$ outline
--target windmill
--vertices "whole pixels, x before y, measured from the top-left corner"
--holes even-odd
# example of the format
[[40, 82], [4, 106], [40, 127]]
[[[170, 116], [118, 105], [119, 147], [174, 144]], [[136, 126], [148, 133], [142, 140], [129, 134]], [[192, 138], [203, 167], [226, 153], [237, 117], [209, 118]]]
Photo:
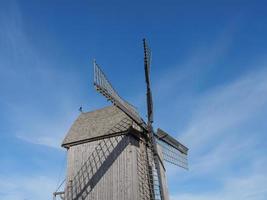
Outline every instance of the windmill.
[[54, 192], [54, 200], [59, 195], [61, 199], [68, 200], [87, 200], [91, 199], [100, 200], [123, 200], [127, 199], [136, 200], [142, 199], [147, 200], [169, 200], [168, 195], [164, 161], [186, 169], [188, 168], [187, 158], [188, 148], [179, 142], [163, 130], [158, 128], [156, 133], [153, 128], [153, 107], [152, 94], [150, 84], [150, 74], [151, 52], [145, 39], [143, 40], [144, 54], [144, 62], [147, 104], [147, 123], [142, 119], [134, 106], [123, 99], [113, 87], [98, 64], [94, 60], [94, 88], [108, 100], [112, 102], [113, 106], [86, 113], [82, 112], [71, 128], [61, 145], [68, 150], [67, 172], [66, 183], [64, 192]]

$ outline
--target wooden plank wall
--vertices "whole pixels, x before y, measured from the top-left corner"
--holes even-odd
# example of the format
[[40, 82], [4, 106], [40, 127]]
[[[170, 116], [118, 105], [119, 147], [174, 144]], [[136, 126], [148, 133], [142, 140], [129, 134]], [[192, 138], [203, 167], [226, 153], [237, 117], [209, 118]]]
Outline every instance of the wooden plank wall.
[[[88, 194], [82, 197], [78, 197], [77, 199], [92, 200], [135, 200], [139, 199], [138, 191], [139, 189], [137, 170], [137, 152], [139, 143], [135, 138], [129, 135], [125, 135], [123, 136], [115, 136], [118, 137], [123, 137], [121, 141], [125, 143], [124, 148], [120, 150], [114, 148], [116, 152], [112, 154], [114, 161], [106, 164], [111, 166], [108, 166], [107, 170], [103, 170], [99, 173], [100, 178], [96, 177], [97, 182], [94, 184], [96, 184]], [[73, 179], [75, 175], [85, 162], [88, 158], [91, 153], [95, 150], [95, 147], [102, 141], [95, 141], [70, 147], [68, 151], [67, 181], [68, 184]], [[66, 196], [68, 200], [73, 198]]]

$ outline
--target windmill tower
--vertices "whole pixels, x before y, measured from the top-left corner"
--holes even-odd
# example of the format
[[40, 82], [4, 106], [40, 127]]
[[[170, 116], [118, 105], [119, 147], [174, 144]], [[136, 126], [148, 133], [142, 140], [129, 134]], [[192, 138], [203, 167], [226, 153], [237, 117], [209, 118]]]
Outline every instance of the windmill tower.
[[90, 112], [82, 112], [78, 118], [71, 127], [64, 140], [62, 146], [68, 150], [66, 184], [64, 192], [54, 192], [54, 200], [59, 195], [61, 199], [68, 200], [168, 200], [168, 193], [164, 162], [165, 161], [186, 169], [187, 169], [187, 156], [188, 148], [183, 145], [167, 133], [160, 129], [154, 132], [153, 127], [153, 108], [152, 95], [150, 85], [150, 62], [151, 53], [149, 48], [145, 39], [143, 40], [144, 50], [144, 59], [145, 75], [147, 94], [147, 122], [144, 121], [134, 107], [122, 98], [119, 95], [110, 83], [98, 64], [94, 60], [94, 85], [97, 91], [112, 102], [112, 106], [107, 107]]

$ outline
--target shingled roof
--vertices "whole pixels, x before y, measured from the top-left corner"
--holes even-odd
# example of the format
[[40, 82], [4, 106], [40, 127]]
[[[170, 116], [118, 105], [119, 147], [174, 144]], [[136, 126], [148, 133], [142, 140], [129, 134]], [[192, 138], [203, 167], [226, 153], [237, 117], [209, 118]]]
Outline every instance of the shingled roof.
[[97, 110], [91, 112], [81, 113], [71, 127], [63, 141], [62, 146], [67, 147], [74, 145], [78, 143], [83, 143], [83, 141], [92, 141], [105, 136], [121, 132], [125, 132], [130, 128], [132, 124], [132, 120], [124, 113], [115, 106], [109, 106], [104, 108]]

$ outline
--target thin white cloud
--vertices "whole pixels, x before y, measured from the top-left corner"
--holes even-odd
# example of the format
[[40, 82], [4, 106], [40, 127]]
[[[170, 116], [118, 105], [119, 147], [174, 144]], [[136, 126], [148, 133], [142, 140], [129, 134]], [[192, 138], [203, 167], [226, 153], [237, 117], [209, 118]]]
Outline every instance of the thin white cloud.
[[[246, 176], [234, 176], [222, 172], [227, 162], [230, 168], [235, 167], [234, 158], [244, 156], [242, 152], [247, 151], [254, 153], [254, 159], [247, 157], [249, 167], [251, 167], [251, 161], [260, 160], [266, 165], [263, 158], [252, 150], [259, 138], [254, 138], [253, 142], [242, 138], [243, 124], [256, 121], [259, 113], [266, 107], [267, 97], [267, 75], [266, 70], [260, 70], [246, 75], [231, 83], [214, 88], [201, 96], [195, 99], [196, 105], [190, 122], [182, 135], [182, 141], [189, 145], [192, 163], [190, 171], [181, 179], [177, 178], [181, 173], [173, 170], [174, 176], [169, 177], [171, 183], [177, 183], [181, 184], [193, 176], [205, 175], [211, 179], [210, 172], [220, 174], [220, 180], [223, 185], [217, 192], [210, 192], [198, 194], [186, 193], [176, 194], [172, 190], [173, 199], [195, 200], [210, 199], [227, 200], [242, 199], [259, 200], [266, 199], [266, 172], [261, 168], [256, 169]], [[32, 82], [27, 80], [31, 77], [35, 77], [41, 82], [40, 86], [53, 96], [57, 96], [57, 105], [64, 105], [59, 107], [56, 115], [48, 112], [41, 115], [42, 105], [37, 109], [36, 105], [33, 107], [20, 104], [16, 97], [13, 102], [10, 117], [13, 123], [19, 126], [19, 131], [15, 132], [17, 137], [29, 142], [58, 148], [62, 138], [71, 124], [75, 115], [72, 109], [77, 103], [71, 94], [59, 87], [55, 88], [51, 83], [46, 86], [48, 80], [56, 79], [58, 72], [46, 66], [54, 65], [46, 61], [27, 39], [23, 31], [19, 13], [14, 21], [7, 20], [5, 26], [2, 26], [1, 36], [7, 38], [6, 42], [14, 59], [18, 61], [23, 57], [24, 64], [29, 62], [35, 67], [25, 68], [4, 68], [5, 73], [1, 73], [5, 81], [15, 77], [24, 89], [31, 94]], [[186, 73], [181, 73], [180, 69], [167, 74], [158, 84], [156, 92], [163, 98], [179, 84], [190, 76], [192, 66], [215, 65], [227, 51], [231, 44], [232, 38], [232, 28], [228, 33], [223, 35], [211, 48], [205, 48], [204, 54], [200, 53], [184, 64], [182, 68], [190, 68]], [[1, 199], [9, 200], [26, 199], [49, 199], [55, 183], [51, 178], [43, 177], [28, 177], [0, 178], [0, 185], [1, 190], [0, 195]], [[22, 76], [17, 73], [24, 70], [28, 71]], [[203, 148], [208, 146], [209, 149], [203, 152]], [[0, 63], [2, 67], [8, 63]], [[229, 135], [236, 135], [236, 137], [229, 137]], [[15, 86], [10, 84], [11, 89]], [[182, 74], [178, 78], [177, 74]], [[160, 92], [164, 90], [166, 93]]]
[[[60, 65], [65, 65], [64, 61], [59, 61], [54, 58], [47, 57], [47, 52], [41, 48], [32, 43], [24, 25], [25, 22], [19, 6], [14, 2], [7, 7], [3, 13], [0, 13], [0, 24], [1, 28], [0, 37], [0, 52], [3, 51], [0, 55], [0, 80], [1, 78], [0, 90], [2, 95], [0, 106], [5, 110], [1, 114], [8, 122], [17, 126], [10, 127], [7, 134], [15, 136], [19, 139], [36, 144], [46, 145], [46, 146], [59, 148], [62, 140], [68, 129], [75, 118], [78, 114], [78, 109], [81, 104], [81, 95], [79, 95], [79, 90], [77, 86], [80, 82], [80, 78], [74, 75], [75, 72], [69, 71]], [[94, 102], [94, 97], [89, 100]]]
[[55, 179], [53, 178], [48, 177], [44, 176], [32, 176], [28, 175], [30, 176], [23, 176], [5, 177], [1, 177], [0, 180], [0, 199], [7, 200], [43, 200], [52, 199], [52, 193], [54, 192], [56, 184]]
[[39, 145], [44, 145], [48, 147], [56, 148], [61, 149], [60, 146], [60, 142], [62, 139], [63, 138], [58, 139], [60, 138], [55, 138], [54, 136], [54, 138], [46, 136], [42, 137], [43, 136], [39, 137], [41, 136], [33, 137], [34, 136], [30, 137], [29, 135], [17, 135], [17, 138], [27, 142]]
[[[262, 115], [267, 116], [263, 112], [267, 110], [267, 69], [264, 64], [259, 70], [250, 72], [231, 82], [212, 89], [208, 91], [197, 99], [197, 105], [192, 113], [192, 117], [190, 122], [185, 130], [181, 135], [182, 140], [190, 147], [190, 155], [189, 172], [186, 174], [177, 169], [170, 167], [169, 180], [170, 184], [182, 185], [194, 180], [194, 178], [199, 177], [209, 180], [218, 182], [223, 186], [219, 186], [215, 191], [204, 190], [197, 194], [192, 192], [184, 193], [179, 189], [179, 195], [172, 191], [172, 200], [180, 199], [189, 200], [207, 200], [211, 199], [220, 200], [232, 200], [236, 199], [255, 200], [262, 200], [267, 198], [266, 172], [265, 167], [267, 161], [260, 151], [263, 149], [258, 146], [263, 144], [262, 140], [263, 135], [266, 134], [264, 130], [257, 130], [257, 133], [246, 130], [247, 126], [252, 127], [258, 127], [257, 122], [261, 119]], [[232, 172], [236, 170], [250, 173], [246, 175]], [[262, 163], [258, 167], [253, 170], [255, 163]], [[243, 160], [245, 164], [238, 163], [239, 160]]]
[[193, 115], [191, 122], [186, 130], [182, 135], [182, 140], [189, 144], [191, 147], [197, 148], [210, 140], [212, 140], [219, 135], [223, 134], [224, 136], [235, 134], [231, 129], [242, 125], [246, 120], [253, 119], [261, 110], [263, 108], [267, 106], [267, 71], [265, 67], [257, 72], [253, 72], [229, 84], [215, 88], [207, 93], [207, 94], [198, 99], [198, 106]]
[[249, 174], [243, 176], [233, 177], [227, 177], [222, 180], [223, 185], [220, 190], [211, 191], [207, 192], [203, 191], [198, 193], [182, 193], [176, 194], [171, 196], [171, 200], [181, 200], [179, 199], [188, 200], [235, 200], [239, 199], [248, 200], [265, 200], [267, 196], [267, 172], [263, 167], [260, 169], [255, 169]]
[[17, 138], [34, 144], [44, 145], [48, 147], [57, 148], [61, 148], [61, 143], [63, 139], [74, 120], [78, 116], [78, 111], [72, 110], [71, 111], [71, 107], [67, 107], [62, 110], [60, 108], [59, 112], [52, 114], [55, 116], [51, 116], [48, 114], [37, 113], [31, 110], [28, 111], [29, 115], [23, 117], [22, 115], [26, 112], [25, 110], [22, 112], [14, 111], [16, 114], [15, 120], [19, 121], [18, 125], [19, 129], [16, 131], [14, 133]]

